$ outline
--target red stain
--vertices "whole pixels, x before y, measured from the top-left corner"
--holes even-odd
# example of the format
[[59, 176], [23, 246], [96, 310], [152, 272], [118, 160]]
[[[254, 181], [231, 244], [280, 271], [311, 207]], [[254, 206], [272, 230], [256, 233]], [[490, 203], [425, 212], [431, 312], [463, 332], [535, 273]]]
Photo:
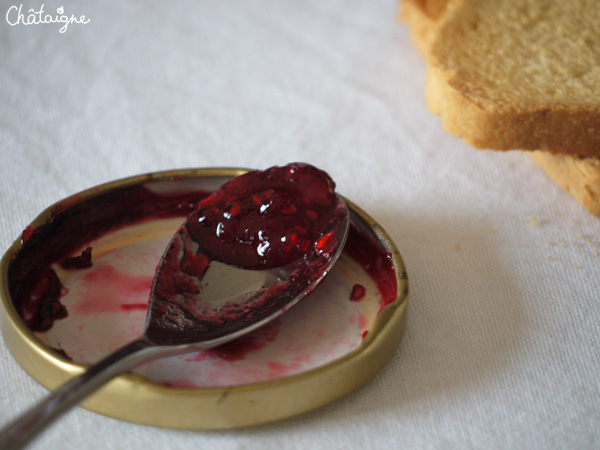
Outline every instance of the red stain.
[[[139, 302], [140, 296], [148, 299], [153, 279], [153, 276], [134, 276], [123, 272], [108, 264], [97, 264], [92, 271], [84, 275], [85, 285], [85, 291], [74, 308], [78, 314], [93, 314], [105, 312], [115, 312], [123, 310], [147, 310], [147, 304]], [[125, 303], [129, 300], [139, 300], [134, 303]]]
[[147, 303], [141, 304], [124, 304], [120, 305], [122, 310], [128, 311], [135, 310], [140, 310], [144, 311], [148, 309], [148, 305]]
[[370, 321], [368, 317], [364, 315], [360, 315], [358, 321], [358, 325], [359, 329], [366, 329], [369, 327], [370, 323]]
[[208, 351], [218, 358], [228, 361], [241, 361], [245, 359], [248, 354], [261, 350], [267, 345], [267, 342], [260, 339], [254, 336], [249, 335], [228, 343], [222, 345], [214, 349]]
[[198, 362], [210, 359], [220, 359], [231, 362], [240, 361], [244, 360], [249, 354], [259, 351], [266, 347], [268, 344], [276, 341], [280, 333], [281, 323], [279, 319], [277, 319], [254, 332], [218, 347], [200, 352], [192, 356], [186, 358], [186, 361], [194, 362]]
[[299, 362], [310, 362], [311, 360], [311, 354], [309, 353], [304, 353], [297, 355], [294, 359], [294, 361]]
[[245, 359], [248, 354], [261, 350], [269, 344], [276, 341], [280, 332], [281, 324], [280, 320], [276, 319], [275, 321], [271, 322], [254, 332], [235, 340], [215, 348], [208, 351], [218, 358], [228, 361], [240, 361]]
[[302, 366], [298, 363], [294, 363], [287, 365], [279, 362], [273, 361], [269, 361], [267, 364], [270, 370], [269, 377], [272, 378], [278, 378], [286, 376], [290, 374], [298, 371]]

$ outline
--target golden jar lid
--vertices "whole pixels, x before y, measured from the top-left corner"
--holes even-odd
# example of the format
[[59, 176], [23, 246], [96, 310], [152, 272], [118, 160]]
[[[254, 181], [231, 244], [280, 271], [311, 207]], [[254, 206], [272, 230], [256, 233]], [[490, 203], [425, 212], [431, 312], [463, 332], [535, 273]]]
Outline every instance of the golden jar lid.
[[[388, 235], [368, 214], [346, 198], [351, 214], [351, 235], [341, 258], [327, 278], [312, 294], [270, 325], [227, 347], [157, 360], [143, 365], [110, 381], [82, 404], [86, 409], [115, 418], [141, 424], [182, 429], [220, 429], [256, 425], [286, 418], [313, 410], [338, 399], [356, 389], [376, 374], [395, 352], [405, 329], [408, 297], [408, 281], [401, 255]], [[141, 221], [139, 214], [128, 221], [129, 208], [119, 210], [118, 199], [134, 191], [149, 194], [134, 198], [136, 208], [143, 212], [145, 203], [161, 199], [187, 199], [198, 193], [214, 191], [227, 179], [245, 173], [246, 169], [218, 168], [179, 170], [153, 173], [115, 181], [76, 194], [46, 209], [26, 228], [26, 233], [11, 246], [0, 262], [2, 312], [0, 324], [5, 343], [16, 361], [39, 383], [51, 390], [84, 371], [86, 366], [143, 333], [147, 298], [156, 263], [171, 235], [184, 218], [184, 213]], [[46, 331], [31, 331], [19, 314], [10, 287], [12, 271], [27, 260], [17, 257], [25, 246], [52, 245], [52, 238], [64, 240], [68, 226], [96, 226], [99, 219], [109, 221], [118, 216], [119, 226], [99, 232], [97, 237], [83, 245], [93, 247], [94, 262], [91, 268], [72, 271], [56, 270], [64, 289], [61, 300], [68, 312], [67, 317], [58, 320]], [[25, 239], [33, 230], [48, 234], [34, 243]]]

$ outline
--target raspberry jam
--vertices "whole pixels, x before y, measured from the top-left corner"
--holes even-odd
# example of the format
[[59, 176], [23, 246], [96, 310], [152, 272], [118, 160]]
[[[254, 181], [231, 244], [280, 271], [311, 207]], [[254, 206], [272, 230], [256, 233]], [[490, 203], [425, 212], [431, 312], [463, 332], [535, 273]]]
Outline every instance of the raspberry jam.
[[8, 269], [8, 287], [17, 311], [27, 326], [34, 331], [45, 331], [52, 327], [54, 321], [68, 316], [68, 312], [60, 300], [63, 294], [63, 287], [52, 265], [58, 263], [71, 269], [82, 269], [92, 264], [92, 250], [85, 249], [79, 256], [68, 256], [95, 239], [114, 230], [142, 221], [186, 215], [195, 209], [199, 201], [210, 194], [206, 192], [197, 192], [173, 194], [155, 194], [142, 184], [107, 192], [99, 196], [90, 198], [83, 202], [77, 203], [78, 195], [52, 208], [50, 217], [46, 223], [37, 227], [28, 226], [22, 236], [22, 247], [14, 256]]
[[186, 227], [192, 240], [202, 244], [204, 254], [211, 259], [249, 269], [266, 269], [285, 265], [303, 256], [317, 239], [322, 239], [316, 245], [325, 246], [327, 238], [322, 236], [336, 206], [337, 200], [334, 190], [335, 185], [326, 173], [309, 165], [291, 164], [284, 167], [274, 167], [263, 172], [255, 171], [235, 178], [221, 187], [217, 192], [200, 202], [199, 209], [190, 216]]
[[92, 248], [88, 246], [80, 255], [65, 258], [61, 263], [61, 266], [66, 269], [79, 269], [88, 268], [92, 266]]
[[[210, 196], [200, 202], [198, 210], [193, 212], [175, 235], [161, 261], [154, 282], [146, 333], [151, 340], [172, 343], [181, 343], [219, 337], [246, 327], [276, 312], [322, 278], [345, 240], [348, 217], [346, 208], [334, 192], [335, 184], [326, 173], [309, 165], [296, 163], [281, 167], [274, 167], [264, 171], [254, 171], [232, 179]], [[205, 299], [203, 279], [214, 262], [242, 269], [263, 271], [293, 265], [292, 269], [281, 269], [281, 280], [248, 293], [244, 292], [225, 304], [215, 305]], [[234, 284], [237, 273], [230, 272]]]

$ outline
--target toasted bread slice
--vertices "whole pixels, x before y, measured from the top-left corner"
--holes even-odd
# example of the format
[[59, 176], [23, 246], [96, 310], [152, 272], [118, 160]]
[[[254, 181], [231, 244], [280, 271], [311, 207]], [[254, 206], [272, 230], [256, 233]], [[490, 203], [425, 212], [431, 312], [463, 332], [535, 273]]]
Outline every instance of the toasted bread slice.
[[[566, 190], [581, 204], [594, 214], [600, 216], [600, 159], [593, 157], [582, 157], [565, 154], [553, 154], [542, 151], [527, 152], [540, 167], [544, 169], [550, 178]], [[452, 15], [457, 2], [464, 3], [460, 0], [400, 0], [399, 18], [411, 28], [412, 38], [416, 46], [427, 60], [429, 52], [440, 28], [445, 22], [445, 14]], [[464, 98], [458, 100], [451, 95], [447, 95], [443, 90], [452, 88], [443, 86], [439, 79], [432, 82], [430, 76], [427, 85], [427, 92], [428, 104], [433, 111], [439, 113], [453, 109], [467, 109], [472, 108]], [[456, 118], [459, 120], [469, 120], [464, 114]], [[453, 105], [443, 105], [455, 101]], [[478, 119], [471, 116], [470, 121]], [[433, 64], [430, 59], [428, 66]], [[473, 3], [477, 0], [469, 0]]]
[[512, 149], [543, 150], [553, 153], [600, 157], [600, 44], [600, 9], [597, 0], [452, 0], [447, 3], [428, 51], [427, 100], [429, 107], [441, 116], [445, 128], [475, 147], [502, 150]]

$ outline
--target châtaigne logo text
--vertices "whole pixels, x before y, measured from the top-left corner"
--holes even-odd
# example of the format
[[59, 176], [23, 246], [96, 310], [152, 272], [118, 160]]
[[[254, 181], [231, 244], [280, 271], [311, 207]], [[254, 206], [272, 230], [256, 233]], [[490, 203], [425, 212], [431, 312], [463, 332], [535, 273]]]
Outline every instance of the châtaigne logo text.
[[75, 14], [65, 15], [63, 6], [56, 9], [56, 14], [52, 14], [44, 12], [44, 3], [37, 12], [34, 8], [25, 11], [22, 4], [18, 6], [11, 6], [6, 13], [6, 20], [8, 24], [12, 26], [23, 25], [28, 26], [28, 25], [51, 24], [55, 23], [63, 25], [59, 30], [60, 33], [65, 33], [71, 24], [87, 24], [91, 20], [83, 15], [77, 17]]

